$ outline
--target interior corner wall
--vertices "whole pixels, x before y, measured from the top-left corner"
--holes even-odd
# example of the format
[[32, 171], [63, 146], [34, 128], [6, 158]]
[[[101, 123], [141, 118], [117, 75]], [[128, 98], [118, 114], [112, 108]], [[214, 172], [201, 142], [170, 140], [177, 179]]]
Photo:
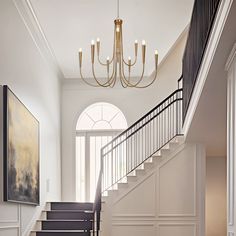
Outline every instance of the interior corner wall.
[[79, 116], [86, 107], [97, 102], [105, 102], [110, 103], [118, 107], [124, 114], [129, 125], [130, 125], [159, 103], [159, 102], [165, 98], [171, 93], [177, 89], [177, 81], [180, 77], [182, 73], [182, 58], [186, 40], [187, 32], [185, 33], [168, 55], [159, 68], [157, 81], [152, 86], [145, 89], [124, 88], [95, 88], [86, 86], [79, 82], [71, 81], [73, 80], [64, 81], [62, 89], [62, 199], [66, 201], [76, 200], [75, 188], [75, 132], [76, 122]]
[[227, 205], [226, 200], [227, 184], [226, 177], [227, 179], [226, 157], [207, 157], [206, 160], [206, 218], [206, 236], [222, 236], [227, 234], [227, 219], [226, 214]]
[[[60, 117], [60, 111], [61, 103], [60, 99], [61, 89], [60, 81], [41, 54], [12, 0], [0, 0], [0, 30], [1, 34], [0, 41], [0, 84], [9, 86], [12, 90], [40, 122], [40, 206], [36, 207], [22, 204], [8, 203], [0, 201], [0, 236], [7, 236], [26, 235], [34, 218], [39, 212], [46, 201], [55, 200], [60, 200], [61, 192], [61, 186], [60, 131], [61, 124]], [[0, 180], [1, 194], [3, 190], [2, 175], [2, 161], [3, 157], [1, 148], [0, 160], [1, 160], [0, 170], [1, 178]]]

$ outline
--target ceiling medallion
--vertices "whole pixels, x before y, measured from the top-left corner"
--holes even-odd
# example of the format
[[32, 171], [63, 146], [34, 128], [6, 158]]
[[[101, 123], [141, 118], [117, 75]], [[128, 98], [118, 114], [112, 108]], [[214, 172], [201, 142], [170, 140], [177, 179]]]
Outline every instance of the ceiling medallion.
[[[139, 41], [135, 40], [134, 47], [135, 57], [133, 62], [129, 56], [127, 62], [124, 58], [123, 47], [122, 23], [124, 22], [119, 17], [119, 0], [117, 0], [117, 17], [114, 21], [115, 26], [114, 29], [114, 35], [113, 54], [111, 60], [108, 56], [106, 59], [106, 62], [102, 62], [100, 58], [100, 40], [98, 37], [96, 42], [97, 60], [100, 65], [106, 67], [106, 75], [102, 81], [96, 77], [94, 65], [95, 61], [95, 42], [93, 39], [91, 42], [91, 54], [92, 72], [95, 83], [91, 83], [85, 79], [82, 73], [82, 48], [79, 49], [79, 61], [80, 75], [86, 84], [96, 87], [113, 87], [116, 83], [118, 77], [123, 88], [130, 87], [141, 88], [145, 88], [153, 84], [156, 79], [157, 75], [158, 59], [158, 53], [155, 49], [155, 71], [154, 76], [148, 84], [143, 83], [144, 78], [146, 50], [146, 44], [144, 40], [142, 42], [142, 75], [138, 78], [131, 78], [131, 68], [135, 65], [137, 61], [138, 47], [138, 42]], [[128, 71], [128, 75], [125, 75], [125, 66]]]

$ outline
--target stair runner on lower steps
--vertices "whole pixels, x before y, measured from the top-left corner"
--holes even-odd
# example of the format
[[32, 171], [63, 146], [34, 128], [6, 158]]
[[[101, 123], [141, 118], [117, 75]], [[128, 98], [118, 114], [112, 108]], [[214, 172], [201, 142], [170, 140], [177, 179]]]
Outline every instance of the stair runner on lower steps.
[[92, 234], [93, 224], [93, 204], [91, 203], [64, 202], [52, 202], [50, 209], [43, 212], [45, 219], [39, 220], [38, 223], [38, 227], [42, 230], [36, 230], [31, 232], [32, 236], [71, 236], [75, 235], [80, 236], [89, 236]]

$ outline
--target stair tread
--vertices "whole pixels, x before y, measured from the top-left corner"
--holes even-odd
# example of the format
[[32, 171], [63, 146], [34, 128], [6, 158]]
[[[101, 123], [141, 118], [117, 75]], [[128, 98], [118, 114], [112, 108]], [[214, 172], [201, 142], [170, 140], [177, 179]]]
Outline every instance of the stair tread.
[[45, 221], [50, 222], [85, 222], [92, 221], [94, 220], [80, 219], [40, 219], [36, 221], [42, 221], [47, 222]]
[[64, 204], [65, 202], [65, 204], [69, 203], [69, 204], [73, 203], [71, 204], [92, 204], [93, 206], [93, 202], [80, 202], [66, 201], [60, 201], [62, 202], [58, 201], [54, 201], [52, 202], [46, 202], [49, 203], [57, 203], [61, 204], [59, 203]]
[[[33, 230], [30, 232], [84, 232], [85, 230]], [[87, 231], [91, 231], [91, 232], [94, 230], [86, 230]]]
[[71, 212], [86, 213], [93, 213], [93, 211], [87, 210], [62, 210], [64, 209], [60, 210], [55, 210], [57, 209], [53, 210], [55, 209], [51, 210], [43, 210], [43, 212]]

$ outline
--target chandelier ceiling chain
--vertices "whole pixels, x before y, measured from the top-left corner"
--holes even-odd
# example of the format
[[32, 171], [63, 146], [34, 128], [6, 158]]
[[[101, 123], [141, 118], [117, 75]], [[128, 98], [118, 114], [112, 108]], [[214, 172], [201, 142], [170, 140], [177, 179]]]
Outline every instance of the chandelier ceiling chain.
[[[106, 67], [106, 74], [105, 83], [103, 78], [101, 82], [101, 80], [97, 78], [95, 71], [95, 42], [93, 39], [91, 42], [91, 55], [92, 71], [93, 77], [96, 83], [94, 84], [87, 81], [84, 77], [82, 73], [82, 48], [79, 49], [79, 61], [80, 75], [84, 82], [89, 85], [95, 87], [114, 87], [116, 83], [118, 77], [123, 88], [130, 87], [141, 88], [145, 88], [153, 84], [156, 79], [157, 75], [158, 61], [158, 53], [155, 49], [155, 69], [154, 76], [149, 83], [145, 84], [140, 84], [144, 79], [145, 66], [146, 56], [146, 44], [144, 40], [142, 40], [142, 72], [139, 78], [131, 78], [131, 68], [135, 65], [137, 61], [138, 49], [138, 42], [139, 41], [135, 40], [134, 45], [134, 54], [135, 56], [133, 62], [129, 56], [127, 62], [124, 58], [123, 47], [123, 36], [122, 25], [123, 21], [119, 17], [120, 12], [119, 11], [119, 0], [117, 0], [117, 17], [114, 21], [115, 26], [114, 30], [114, 34], [113, 53], [112, 58], [107, 57], [104, 63], [100, 58], [100, 47], [101, 43], [99, 38], [97, 38], [96, 42], [97, 60], [100, 65]], [[128, 71], [128, 77], [125, 73], [125, 67]]]
[[117, 0], [117, 19], [119, 19], [119, 0]]

